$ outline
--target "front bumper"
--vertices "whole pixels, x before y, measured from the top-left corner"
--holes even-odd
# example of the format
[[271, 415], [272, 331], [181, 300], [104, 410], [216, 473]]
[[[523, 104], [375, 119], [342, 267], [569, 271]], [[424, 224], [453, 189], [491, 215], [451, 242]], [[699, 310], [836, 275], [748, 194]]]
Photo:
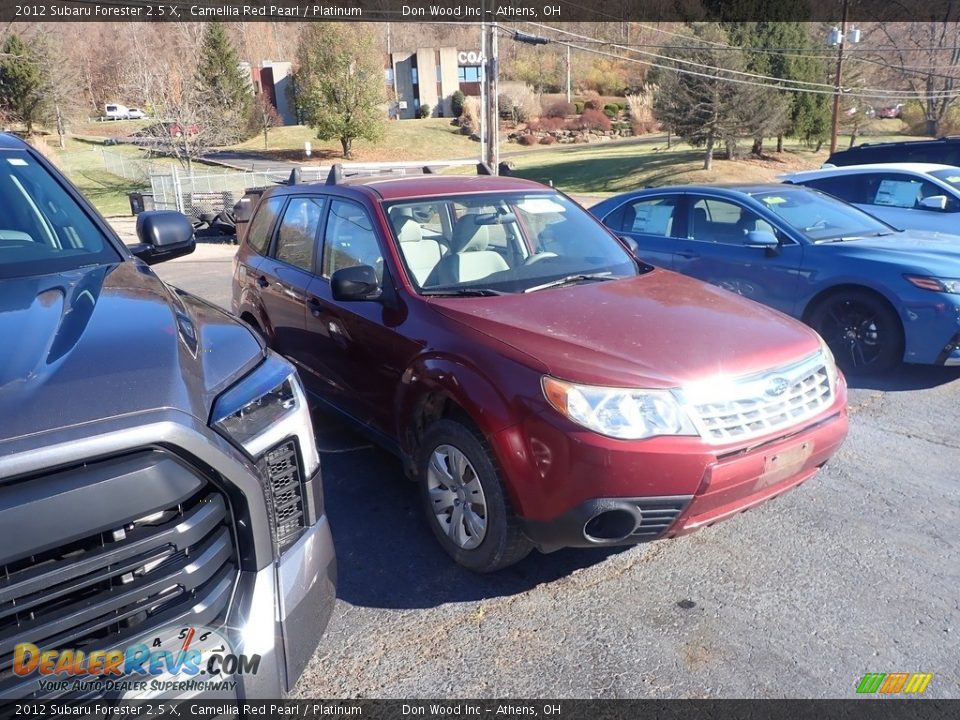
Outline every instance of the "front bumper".
[[[532, 417], [524, 429], [510, 428], [496, 435], [494, 445], [506, 470], [511, 497], [531, 541], [546, 553], [564, 547], [590, 547], [624, 545], [682, 535], [727, 518], [774, 497], [812, 478], [844, 441], [848, 430], [845, 387], [842, 381], [835, 402], [828, 410], [791, 432], [742, 447], [712, 447], [695, 437], [654, 438], [640, 443], [619, 441], [562, 427], [558, 419], [545, 413]], [[523, 451], [524, 433], [529, 440], [530, 452]]]

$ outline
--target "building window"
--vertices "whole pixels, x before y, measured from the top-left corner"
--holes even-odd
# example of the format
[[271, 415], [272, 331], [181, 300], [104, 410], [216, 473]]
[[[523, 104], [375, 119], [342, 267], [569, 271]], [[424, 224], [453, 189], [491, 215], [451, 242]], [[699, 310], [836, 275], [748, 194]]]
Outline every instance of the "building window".
[[393, 86], [394, 82], [394, 73], [393, 69], [389, 68], [384, 70], [385, 77], [385, 81], [388, 86]]
[[411, 71], [412, 84], [417, 86], [418, 82], [418, 69], [416, 68], [412, 68]]
[[458, 68], [458, 79], [460, 83], [475, 82], [481, 82], [481, 72], [482, 68], [479, 66], [462, 66]]
[[436, 80], [438, 83], [442, 82], [442, 70], [440, 65], [436, 65]]

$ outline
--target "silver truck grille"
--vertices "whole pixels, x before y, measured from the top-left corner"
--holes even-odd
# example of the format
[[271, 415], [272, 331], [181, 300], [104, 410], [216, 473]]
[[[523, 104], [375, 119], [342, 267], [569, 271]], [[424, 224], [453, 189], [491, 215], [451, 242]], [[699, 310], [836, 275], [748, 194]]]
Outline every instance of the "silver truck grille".
[[709, 441], [717, 443], [749, 439], [794, 426], [812, 417], [833, 403], [834, 391], [826, 360], [822, 354], [817, 354], [799, 363], [772, 371], [736, 379], [732, 385], [715, 387], [688, 397], [687, 407], [693, 421], [702, 436]]

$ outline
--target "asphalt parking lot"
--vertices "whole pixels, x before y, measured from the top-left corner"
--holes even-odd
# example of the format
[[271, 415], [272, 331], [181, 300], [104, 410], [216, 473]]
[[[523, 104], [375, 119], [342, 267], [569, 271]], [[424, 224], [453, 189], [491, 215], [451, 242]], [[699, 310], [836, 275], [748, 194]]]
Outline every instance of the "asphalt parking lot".
[[[640, 697], [851, 697], [865, 672], [933, 672], [926, 697], [960, 697], [960, 493], [957, 476], [960, 465], [960, 370], [909, 366], [880, 379], [850, 378], [850, 439], [820, 475], [786, 496], [691, 536], [612, 552], [569, 550], [546, 556], [534, 553], [522, 563], [493, 577], [476, 577], [449, 562], [418, 513], [414, 486], [404, 480], [398, 463], [325, 417], [317, 417], [327, 501], [340, 563], [339, 602], [332, 622], [296, 692], [302, 697]], [[165, 280], [229, 308], [232, 246], [200, 246], [194, 255], [156, 266]]]

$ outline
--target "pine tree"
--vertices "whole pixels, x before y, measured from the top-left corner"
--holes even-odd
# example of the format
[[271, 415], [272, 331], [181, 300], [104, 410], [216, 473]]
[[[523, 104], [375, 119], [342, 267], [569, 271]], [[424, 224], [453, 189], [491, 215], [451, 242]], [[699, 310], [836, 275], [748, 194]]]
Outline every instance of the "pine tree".
[[225, 143], [240, 139], [247, 134], [253, 103], [253, 96], [251, 82], [241, 69], [239, 59], [222, 23], [212, 22], [208, 26], [204, 35], [196, 77], [200, 98], [209, 107], [212, 121], [216, 124], [218, 140]]
[[24, 125], [27, 135], [32, 134], [35, 125], [46, 119], [49, 111], [48, 89], [49, 85], [47, 72], [34, 50], [18, 34], [11, 34], [5, 41], [0, 52], [0, 114]]

